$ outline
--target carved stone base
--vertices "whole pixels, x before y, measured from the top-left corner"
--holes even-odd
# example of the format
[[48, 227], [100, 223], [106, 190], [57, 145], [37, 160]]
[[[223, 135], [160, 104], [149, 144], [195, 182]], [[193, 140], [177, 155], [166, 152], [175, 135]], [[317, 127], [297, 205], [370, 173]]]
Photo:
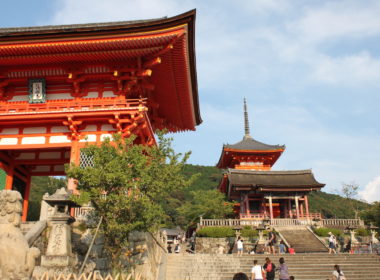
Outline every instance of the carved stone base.
[[75, 264], [75, 260], [73, 257], [67, 256], [42, 256], [41, 259], [41, 266], [46, 267], [64, 267], [71, 266]]

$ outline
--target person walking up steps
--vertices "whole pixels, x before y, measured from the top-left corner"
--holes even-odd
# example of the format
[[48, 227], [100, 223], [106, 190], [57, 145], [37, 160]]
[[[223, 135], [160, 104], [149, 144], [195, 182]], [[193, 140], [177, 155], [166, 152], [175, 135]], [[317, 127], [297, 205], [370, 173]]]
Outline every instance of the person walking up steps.
[[268, 257], [264, 260], [266, 260], [266, 262], [263, 267], [263, 268], [266, 273], [266, 280], [274, 280], [275, 276], [275, 271], [276, 267], [271, 261]]
[[279, 260], [280, 265], [279, 266], [276, 270], [279, 271], [279, 279], [282, 280], [289, 280], [289, 277], [288, 268], [283, 257], [282, 256]]
[[328, 233], [329, 235], [329, 254], [333, 253], [336, 254], [336, 239], [334, 235], [330, 232]]
[[264, 272], [263, 267], [262, 269], [261, 265], [258, 265], [258, 261], [256, 260], [254, 260], [253, 263], [254, 265], [251, 270], [252, 276], [251, 275], [252, 280], [263, 280], [264, 278], [263, 276]]

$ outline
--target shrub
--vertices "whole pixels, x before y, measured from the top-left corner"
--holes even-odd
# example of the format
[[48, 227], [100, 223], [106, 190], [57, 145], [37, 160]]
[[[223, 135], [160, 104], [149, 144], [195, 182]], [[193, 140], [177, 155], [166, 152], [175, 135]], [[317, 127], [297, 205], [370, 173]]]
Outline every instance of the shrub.
[[206, 227], [197, 231], [197, 236], [200, 237], [222, 238], [225, 237], [234, 237], [235, 235], [235, 233], [233, 229], [228, 227]]
[[249, 226], [245, 226], [241, 231], [241, 236], [244, 237], [252, 239], [253, 237], [257, 237], [258, 236], [258, 232], [250, 227]]
[[360, 228], [356, 230], [356, 234], [359, 236], [363, 236], [362, 237], [366, 236], [370, 236], [371, 234], [369, 230], [364, 228]]
[[327, 228], [321, 227], [323, 228], [315, 228], [314, 230], [315, 234], [321, 237], [326, 237], [330, 236], [328, 234], [330, 231], [333, 235], [338, 236], [342, 235], [343, 234], [342, 230], [331, 228]]

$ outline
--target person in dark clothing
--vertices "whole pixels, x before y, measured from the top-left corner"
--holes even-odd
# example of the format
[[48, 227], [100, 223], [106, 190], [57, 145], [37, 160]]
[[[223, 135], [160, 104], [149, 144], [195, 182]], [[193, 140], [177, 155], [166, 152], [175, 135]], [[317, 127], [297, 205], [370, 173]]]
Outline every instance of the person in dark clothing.
[[271, 261], [268, 257], [264, 260], [266, 260], [266, 262], [263, 267], [263, 268], [266, 273], [266, 280], [274, 280], [275, 278], [275, 271], [276, 267]]

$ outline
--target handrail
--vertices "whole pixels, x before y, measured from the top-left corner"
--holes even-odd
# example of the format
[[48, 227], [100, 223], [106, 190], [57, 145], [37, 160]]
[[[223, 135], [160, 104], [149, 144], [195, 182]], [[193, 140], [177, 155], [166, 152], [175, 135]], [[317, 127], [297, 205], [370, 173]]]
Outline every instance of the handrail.
[[81, 99], [80, 101], [73, 99], [49, 100], [44, 103], [32, 104], [26, 101], [2, 102], [0, 108], [0, 115], [10, 115], [27, 113], [56, 112], [64, 112], [76, 110], [90, 111], [91, 110], [108, 109], [125, 107], [130, 108], [142, 106], [145, 106], [146, 102], [146, 98], [136, 99], [127, 99], [116, 97], [106, 97], [104, 98], [89, 98]]

